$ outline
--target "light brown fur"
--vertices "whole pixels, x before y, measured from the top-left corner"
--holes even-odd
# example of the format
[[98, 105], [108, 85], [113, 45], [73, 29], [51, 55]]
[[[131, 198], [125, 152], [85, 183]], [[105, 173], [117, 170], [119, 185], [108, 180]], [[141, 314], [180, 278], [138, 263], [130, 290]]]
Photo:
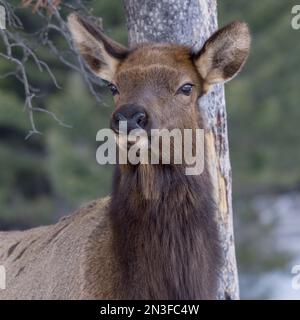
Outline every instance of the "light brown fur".
[[[5, 265], [7, 281], [5, 290], [0, 290], [0, 299], [81, 299], [114, 298], [115, 294], [111, 288], [112, 278], [118, 274], [115, 263], [111, 256], [111, 230], [107, 216], [108, 198], [92, 202], [71, 215], [63, 218], [55, 225], [41, 227], [21, 232], [0, 232], [0, 265]], [[101, 282], [101, 291], [98, 290]]]

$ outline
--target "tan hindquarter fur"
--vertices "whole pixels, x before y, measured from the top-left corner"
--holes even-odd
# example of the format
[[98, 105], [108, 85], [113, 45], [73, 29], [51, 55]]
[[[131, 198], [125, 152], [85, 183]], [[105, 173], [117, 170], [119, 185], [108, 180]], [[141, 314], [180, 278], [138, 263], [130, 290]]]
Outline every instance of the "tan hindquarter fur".
[[101, 298], [118, 298], [112, 295], [114, 291], [112, 287], [117, 279], [118, 271], [112, 261], [111, 251], [111, 231], [107, 217], [108, 198], [91, 202], [91, 203], [69, 216], [62, 218], [57, 224], [19, 232], [0, 232], [0, 265], [4, 265], [6, 269], [6, 290], [0, 290], [0, 299], [78, 299]]

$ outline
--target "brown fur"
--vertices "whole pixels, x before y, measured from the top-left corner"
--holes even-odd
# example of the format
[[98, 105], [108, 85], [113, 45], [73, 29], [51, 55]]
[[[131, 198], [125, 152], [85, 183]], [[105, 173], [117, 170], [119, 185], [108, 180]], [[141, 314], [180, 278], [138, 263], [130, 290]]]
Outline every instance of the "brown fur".
[[[3, 294], [0, 290], [0, 298], [34, 298], [153, 299], [216, 299], [222, 260], [216, 220], [216, 208], [212, 184], [206, 159], [204, 173], [196, 176], [185, 176], [185, 165], [154, 165], [144, 164], [116, 166], [111, 200], [105, 203], [97, 202], [73, 216], [62, 221], [56, 225], [20, 233], [1, 234], [0, 261], [8, 268], [8, 290]], [[112, 41], [86, 19], [72, 14], [69, 19], [69, 24], [76, 46], [93, 72], [100, 77], [114, 84], [119, 91], [115, 96], [116, 112], [121, 112], [130, 105], [145, 110], [150, 128], [165, 129], [192, 129], [203, 128], [203, 121], [197, 105], [198, 97], [207, 92], [210, 84], [226, 81], [235, 76], [244, 63], [249, 51], [250, 37], [246, 24], [237, 22], [222, 29], [211, 37], [200, 52], [191, 52], [190, 48], [181, 45], [159, 44], [141, 44], [129, 50]], [[186, 83], [194, 84], [191, 95], [183, 95], [179, 88]]]
[[[114, 235], [114, 251], [122, 270], [122, 279], [119, 283], [116, 290], [121, 293], [121, 298], [138, 299], [215, 299], [221, 260], [221, 255], [218, 240], [217, 226], [214, 221], [215, 207], [208, 172], [196, 177], [189, 177], [184, 174], [184, 168], [180, 166], [154, 165], [138, 165], [120, 173], [116, 168], [110, 213]], [[120, 96], [115, 99], [117, 113], [120, 107], [129, 102], [144, 106], [151, 118], [152, 128], [198, 128], [200, 124], [200, 116], [196, 107], [196, 102], [201, 92], [202, 80], [195, 68], [188, 48], [174, 45], [143, 44], [135, 49], [120, 65], [114, 79], [120, 91]], [[185, 82], [195, 83], [195, 89], [191, 97], [174, 96], [174, 91]]]
[[[114, 242], [114, 252], [122, 271], [122, 279], [117, 287], [117, 291], [121, 293], [122, 298], [137, 299], [215, 299], [218, 280], [218, 274], [221, 263], [221, 257], [216, 224], [213, 218], [215, 209], [209, 177], [204, 173], [200, 177], [186, 176], [181, 167], [167, 166], [159, 166], [148, 175], [140, 168], [132, 168], [132, 172], [120, 175], [117, 171], [114, 183], [115, 187], [112, 197], [110, 216], [115, 237]], [[147, 194], [142, 193], [145, 189], [144, 182], [152, 181], [150, 189]], [[155, 197], [158, 192], [159, 198]]]

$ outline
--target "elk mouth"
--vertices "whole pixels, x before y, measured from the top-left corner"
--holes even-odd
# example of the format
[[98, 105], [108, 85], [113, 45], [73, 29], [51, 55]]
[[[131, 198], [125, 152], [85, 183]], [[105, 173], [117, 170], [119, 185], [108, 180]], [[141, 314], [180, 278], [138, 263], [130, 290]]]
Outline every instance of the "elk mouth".
[[144, 131], [137, 131], [134, 133], [129, 133], [129, 134], [122, 132], [115, 132], [115, 139], [118, 146], [120, 148], [124, 151], [129, 151], [130, 148], [134, 146], [134, 145], [141, 150], [146, 150], [150, 149], [151, 145], [151, 137], [147, 132], [143, 130]]

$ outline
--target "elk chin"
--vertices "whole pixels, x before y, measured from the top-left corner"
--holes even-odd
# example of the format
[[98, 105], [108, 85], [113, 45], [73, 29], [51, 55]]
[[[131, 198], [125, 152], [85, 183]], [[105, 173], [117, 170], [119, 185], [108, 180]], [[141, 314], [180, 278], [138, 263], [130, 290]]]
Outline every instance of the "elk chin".
[[127, 151], [128, 149], [128, 138], [127, 134], [121, 133], [119, 133], [114, 135], [116, 143], [117, 144], [119, 149], [122, 151]]
[[125, 151], [132, 147], [134, 145], [140, 149], [143, 150], [148, 150], [150, 141], [148, 135], [141, 130], [141, 132], [139, 129], [139, 131], [135, 133], [131, 133], [131, 131], [129, 134], [121, 133], [115, 134], [115, 139], [117, 144], [119, 148]]
[[149, 138], [146, 132], [142, 130], [133, 130], [128, 134], [120, 132], [119, 134], [115, 134], [115, 139], [118, 146], [119, 152], [119, 160], [124, 161], [129, 164], [135, 165], [148, 163], [149, 155], [148, 157], [149, 149]]

